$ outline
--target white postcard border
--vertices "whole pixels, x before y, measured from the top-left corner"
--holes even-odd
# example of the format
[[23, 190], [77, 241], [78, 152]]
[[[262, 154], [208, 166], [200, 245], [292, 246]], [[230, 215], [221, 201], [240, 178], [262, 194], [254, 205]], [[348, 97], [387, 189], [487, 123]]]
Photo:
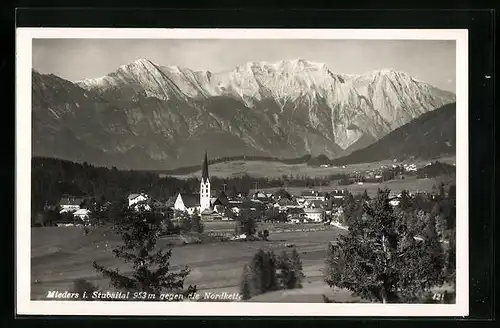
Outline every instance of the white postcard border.
[[[16, 294], [16, 314], [39, 315], [117, 315], [140, 316], [146, 315], [177, 316], [193, 315], [202, 316], [396, 316], [467, 316], [469, 312], [468, 213], [468, 31], [455, 29], [252, 29], [157, 29], [99, 28], [17, 28], [16, 33]], [[456, 76], [457, 144], [456, 149], [457, 221], [456, 304], [395, 304], [297, 303], [209, 302], [132, 302], [30, 301], [31, 277], [31, 258], [30, 254], [31, 236], [30, 218], [31, 186], [31, 97], [32, 44], [33, 38], [83, 38], [118, 39], [122, 38], [151, 39], [320, 39], [397, 40], [456, 40]]]

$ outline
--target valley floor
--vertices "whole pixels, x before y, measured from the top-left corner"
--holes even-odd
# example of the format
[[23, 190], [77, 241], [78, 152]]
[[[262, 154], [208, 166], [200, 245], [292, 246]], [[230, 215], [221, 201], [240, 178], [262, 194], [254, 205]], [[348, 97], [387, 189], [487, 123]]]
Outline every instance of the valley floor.
[[[195, 284], [201, 293], [207, 291], [217, 291], [238, 292], [240, 277], [244, 264], [248, 263], [258, 249], [273, 249], [277, 254], [286, 248], [285, 243], [294, 243], [302, 259], [305, 273], [307, 278], [305, 284], [322, 282], [322, 271], [328, 242], [335, 239], [342, 230], [333, 227], [324, 231], [271, 233], [269, 241], [212, 243], [187, 245], [173, 248], [172, 265], [176, 268], [187, 264], [192, 270], [186, 281], [186, 285]], [[108, 282], [98, 275], [92, 267], [92, 261], [96, 261], [102, 265], [120, 269], [124, 274], [131, 269], [113, 258], [110, 249], [118, 242], [115, 237], [107, 236], [99, 231], [99, 236], [91, 235], [85, 236], [79, 227], [52, 227], [50, 228], [32, 228], [31, 287], [32, 299], [43, 299], [49, 290], [55, 290], [64, 291], [69, 289], [75, 279], [82, 278], [89, 280], [104, 291], [113, 289], [108, 286]]]
[[[298, 251], [302, 260], [305, 277], [302, 289], [272, 292], [254, 297], [249, 301], [256, 302], [306, 302], [311, 303], [324, 302], [323, 295], [333, 302], [367, 302], [360, 298], [352, 296], [349, 291], [330, 287], [323, 281], [323, 271], [328, 241], [334, 240], [345, 231], [338, 228], [311, 224], [298, 226], [292, 225], [284, 231], [280, 226], [280, 232], [271, 233], [269, 241], [242, 242], [238, 241], [174, 246], [171, 261], [174, 270], [186, 265], [192, 269], [185, 282], [186, 286], [190, 284], [197, 285], [198, 292], [202, 297], [208, 293], [238, 293], [243, 264], [247, 264], [258, 249], [272, 249], [277, 255], [283, 250], [291, 250], [285, 245], [292, 242]], [[119, 242], [117, 238], [103, 230], [97, 230], [86, 236], [80, 227], [46, 227], [48, 228], [32, 228], [31, 259], [31, 300], [44, 300], [49, 291], [68, 291], [76, 279], [82, 278], [91, 282], [104, 292], [115, 290], [109, 286], [109, 281], [98, 275], [92, 267], [92, 260], [111, 268], [119, 268], [122, 273], [130, 272], [130, 267], [115, 259], [111, 253], [111, 248]], [[221, 232], [228, 231], [232, 228], [232, 222], [219, 222], [218, 225], [208, 225], [209, 230]], [[159, 241], [159, 247], [167, 248], [168, 237]], [[316, 231], [293, 231], [298, 230], [327, 229]]]

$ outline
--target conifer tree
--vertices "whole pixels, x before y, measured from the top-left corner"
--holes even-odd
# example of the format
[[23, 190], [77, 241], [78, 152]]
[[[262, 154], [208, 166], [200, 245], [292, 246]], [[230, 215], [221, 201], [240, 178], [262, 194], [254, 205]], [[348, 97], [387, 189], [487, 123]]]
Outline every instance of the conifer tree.
[[204, 225], [201, 219], [199, 212], [196, 209], [193, 214], [192, 214], [190, 218], [191, 224], [190, 223], [192, 232], [202, 233], [204, 230]]
[[343, 213], [343, 220], [342, 224], [347, 225], [349, 225], [352, 220], [356, 206], [356, 204], [355, 200], [353, 196], [350, 192], [347, 192], [344, 197], [342, 205]]
[[242, 300], [246, 300], [250, 299], [253, 295], [252, 296], [251, 283], [251, 279], [249, 266], [245, 263], [243, 270], [241, 279], [240, 284], [240, 293], [242, 296]]
[[293, 288], [302, 288], [302, 282], [305, 276], [303, 272], [303, 268], [301, 259], [300, 258], [299, 254], [295, 248], [292, 250], [291, 259], [291, 265], [294, 275], [293, 274], [294, 280]]
[[378, 196], [365, 206], [365, 219], [353, 221], [348, 234], [339, 237], [338, 244], [338, 253], [334, 248], [329, 251], [331, 260], [329, 274], [325, 279], [329, 285], [351, 290], [354, 294], [370, 300], [386, 303], [404, 301], [413, 301], [434, 286], [440, 284], [442, 275], [442, 270], [436, 267], [435, 241], [420, 241], [413, 239], [414, 235], [407, 229], [405, 223], [398, 219], [389, 203], [389, 190], [378, 190]]
[[328, 245], [326, 258], [325, 263], [324, 279], [326, 283], [330, 286], [336, 286], [341, 280], [342, 274], [344, 271], [345, 267], [340, 249], [336, 243], [330, 242]]
[[448, 247], [446, 254], [446, 260], [445, 273], [446, 281], [456, 287], [456, 230], [457, 229], [453, 228], [450, 234], [449, 242]]
[[292, 288], [290, 282], [293, 281], [293, 272], [290, 263], [291, 262], [289, 257], [286, 251], [284, 250], [283, 250], [278, 259], [277, 268], [279, 271], [278, 277], [279, 281], [281, 287], [285, 289], [290, 289]]
[[366, 188], [363, 193], [361, 198], [363, 202], [364, 201], [368, 201], [370, 200], [370, 196], [369, 198]]
[[401, 193], [400, 201], [398, 207], [403, 211], [407, 211], [411, 206], [411, 198], [407, 190], [403, 190]]
[[[132, 266], [132, 274], [128, 276], [120, 273], [118, 269], [109, 269], [97, 264], [94, 260], [93, 265], [97, 272], [101, 273], [104, 277], [109, 278], [112, 286], [122, 290], [137, 292], [160, 293], [165, 292], [184, 293], [184, 281], [191, 270], [186, 267], [177, 272], [171, 272], [170, 265], [171, 249], [164, 251], [155, 247], [161, 231], [161, 222], [163, 217], [154, 211], [134, 210], [125, 205], [114, 212], [116, 216], [113, 219], [113, 230], [121, 239], [123, 244], [113, 249], [113, 256]], [[195, 292], [195, 286], [189, 286], [188, 292]]]

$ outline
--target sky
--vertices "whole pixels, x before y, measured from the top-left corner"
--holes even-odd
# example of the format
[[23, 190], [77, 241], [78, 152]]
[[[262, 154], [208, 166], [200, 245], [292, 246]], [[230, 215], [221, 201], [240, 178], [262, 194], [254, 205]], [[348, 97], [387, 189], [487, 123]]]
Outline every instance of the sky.
[[325, 63], [333, 73], [360, 74], [374, 70], [390, 68], [406, 72], [418, 80], [424, 81], [444, 90], [455, 92], [456, 66], [456, 54], [455, 41], [425, 40], [307, 40], [291, 39], [275, 40], [169, 39], [33, 39], [33, 68], [42, 73], [51, 73], [71, 81], [102, 76], [114, 71], [120, 66], [131, 62], [139, 58], [146, 58], [159, 65], [165, 66], [174, 65], [195, 70], [208, 70], [214, 72], [230, 70], [249, 61], [263, 61], [274, 62], [282, 60], [302, 59], [317, 62]]

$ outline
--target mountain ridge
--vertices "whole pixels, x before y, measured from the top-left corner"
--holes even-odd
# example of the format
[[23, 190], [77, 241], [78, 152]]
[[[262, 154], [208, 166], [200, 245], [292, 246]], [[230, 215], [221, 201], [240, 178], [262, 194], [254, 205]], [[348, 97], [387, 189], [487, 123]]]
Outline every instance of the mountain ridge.
[[423, 114], [415, 119], [391, 132], [387, 135], [374, 143], [364, 148], [357, 150], [346, 156], [335, 159], [332, 162], [336, 165], [343, 165], [359, 163], [367, 163], [390, 159], [406, 159], [410, 157], [424, 159], [431, 159], [456, 153], [456, 104], [452, 103], [443, 106], [435, 110]]
[[[177, 66], [161, 66], [142, 58], [118, 68], [105, 76], [73, 82], [51, 75], [41, 74], [33, 70], [33, 96], [34, 136], [44, 147], [34, 147], [34, 154], [50, 155], [50, 144], [62, 128], [66, 128], [83, 144], [102, 153], [101, 157], [120, 158], [119, 164], [125, 167], [137, 166], [156, 168], [192, 165], [200, 148], [206, 148], [216, 157], [239, 155], [274, 156], [287, 158], [323, 154], [333, 158], [375, 142], [398, 127], [425, 113], [455, 100], [455, 95], [415, 79], [405, 73], [389, 69], [376, 70], [364, 75], [351, 75], [332, 73], [325, 64], [301, 60], [271, 62], [248, 62], [226, 72], [195, 71]], [[143, 158], [130, 160], [125, 155], [131, 152]], [[56, 152], [63, 153], [69, 144]]]

